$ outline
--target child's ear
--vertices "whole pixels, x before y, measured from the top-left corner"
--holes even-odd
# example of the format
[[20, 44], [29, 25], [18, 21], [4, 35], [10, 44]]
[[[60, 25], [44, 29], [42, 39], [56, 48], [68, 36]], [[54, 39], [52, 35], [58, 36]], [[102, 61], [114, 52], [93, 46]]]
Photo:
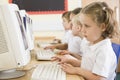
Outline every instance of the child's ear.
[[78, 26], [78, 30], [81, 31], [81, 26]]
[[102, 31], [105, 31], [106, 29], [106, 27], [104, 23], [102, 23], [101, 26], [100, 26]]

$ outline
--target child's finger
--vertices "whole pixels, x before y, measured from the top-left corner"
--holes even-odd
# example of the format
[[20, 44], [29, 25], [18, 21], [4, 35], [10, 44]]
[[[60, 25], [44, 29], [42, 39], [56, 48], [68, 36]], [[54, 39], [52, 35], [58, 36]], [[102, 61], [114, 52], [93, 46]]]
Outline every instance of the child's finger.
[[56, 57], [52, 57], [51, 60], [52, 61], [60, 61], [61, 59], [59, 57], [55, 56]]

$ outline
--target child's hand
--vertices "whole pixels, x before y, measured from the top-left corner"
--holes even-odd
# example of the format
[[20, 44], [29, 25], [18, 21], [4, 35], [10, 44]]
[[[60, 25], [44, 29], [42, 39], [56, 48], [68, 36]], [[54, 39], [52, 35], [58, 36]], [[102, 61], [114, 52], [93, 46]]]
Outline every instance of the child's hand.
[[57, 61], [61, 64], [62, 63], [71, 63], [72, 60], [76, 60], [77, 59], [72, 56], [68, 54], [66, 55], [59, 55], [52, 57], [51, 61]]
[[54, 39], [53, 42], [56, 43], [61, 43], [61, 40], [59, 39]]
[[54, 49], [53, 51], [55, 54], [59, 54], [62, 50], [58, 49]]
[[48, 46], [43, 49], [51, 49], [53, 51], [55, 48], [55, 46]]
[[77, 72], [76, 67], [74, 67], [70, 64], [65, 63], [61, 64], [61, 69], [67, 73], [72, 74], [76, 74]]
[[63, 50], [58, 53], [59, 54], [61, 55], [70, 54], [70, 52], [66, 50]]
[[59, 56], [55, 56], [51, 58], [51, 61], [55, 61], [60, 62], [61, 61], [61, 57]]
[[58, 56], [60, 55], [56, 56], [55, 56], [51, 58], [51, 61], [57, 61], [61, 64], [62, 63], [67, 63], [69, 61], [69, 57], [68, 59], [65, 55]]

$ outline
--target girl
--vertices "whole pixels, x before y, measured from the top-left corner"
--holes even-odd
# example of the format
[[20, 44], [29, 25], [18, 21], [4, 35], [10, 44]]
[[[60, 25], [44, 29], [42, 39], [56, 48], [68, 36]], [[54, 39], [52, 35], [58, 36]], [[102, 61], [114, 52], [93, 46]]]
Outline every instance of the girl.
[[70, 17], [71, 11], [69, 11], [65, 13], [64, 12], [62, 16], [63, 24], [65, 30], [65, 34], [63, 40], [62, 38], [62, 43], [68, 43], [68, 41], [71, 36], [71, 31], [72, 27], [70, 23]]
[[72, 30], [72, 27], [70, 21], [70, 17], [71, 11], [67, 11], [63, 13], [62, 16], [63, 24], [65, 32], [65, 34], [62, 40], [63, 41], [56, 39], [55, 38], [55, 43], [57, 41], [58, 42], [62, 42], [62, 44], [56, 44], [52, 46], [48, 46], [44, 48], [46, 49], [50, 49], [54, 50], [55, 48], [58, 49], [64, 50], [67, 49], [68, 45], [68, 42], [69, 38], [73, 36], [72, 33], [71, 28]]
[[81, 51], [80, 50], [80, 46], [82, 39], [83, 35], [82, 37], [81, 30], [81, 24], [79, 20], [79, 15], [74, 15], [74, 16], [71, 21], [72, 25], [72, 31], [73, 37], [70, 38], [68, 42], [68, 50], [64, 50], [59, 53], [60, 54], [70, 54], [74, 56], [77, 55], [79, 55], [80, 58], [82, 55]]
[[72, 19], [71, 21], [72, 25], [72, 30], [73, 38], [70, 38], [68, 45], [68, 51], [72, 53], [78, 53], [82, 56], [83, 55], [79, 53], [81, 53], [80, 50], [80, 44], [82, 39], [81, 28], [81, 23], [79, 21], [79, 15], [75, 15]]
[[[63, 25], [65, 30], [65, 34], [62, 40], [62, 44], [58, 44], [53, 46], [49, 46], [45, 48], [48, 48], [48, 49], [51, 48], [53, 50], [55, 49], [55, 52], [56, 52], [56, 49], [67, 50], [68, 49], [68, 42], [70, 42], [70, 39], [72, 39], [72, 37], [74, 37], [74, 35], [73, 35], [71, 30], [72, 30], [71, 20], [72, 20], [73, 16], [77, 15], [80, 12], [81, 8], [75, 8], [74, 10], [63, 13], [63, 15], [62, 15]], [[57, 52], [61, 52], [59, 50], [57, 50]], [[55, 48], [57, 48], [55, 49]]]
[[[82, 48], [83, 55], [82, 58], [81, 62], [74, 58], [69, 57], [70, 55], [67, 56], [57, 57], [62, 63], [61, 65], [63, 70], [68, 73], [73, 74], [81, 75], [82, 76], [87, 80], [114, 80], [115, 76], [115, 71], [117, 62], [116, 60], [116, 56], [112, 48], [110, 39], [108, 37], [112, 35], [114, 27], [115, 27], [115, 20], [113, 15], [113, 11], [108, 7], [106, 3], [102, 2], [96, 2], [92, 3], [83, 8], [79, 15], [79, 18], [82, 25], [82, 31], [84, 36], [88, 41], [88, 43], [85, 43]], [[71, 64], [68, 64], [69, 63]]]

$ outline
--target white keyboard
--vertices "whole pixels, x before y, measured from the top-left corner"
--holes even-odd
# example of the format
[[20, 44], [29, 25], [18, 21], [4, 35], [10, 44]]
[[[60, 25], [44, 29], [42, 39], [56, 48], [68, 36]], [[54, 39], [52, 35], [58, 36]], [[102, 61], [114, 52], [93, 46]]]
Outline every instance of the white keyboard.
[[37, 58], [37, 60], [51, 60], [51, 57], [55, 56], [54, 52], [50, 50], [40, 50], [36, 52]]
[[61, 66], [56, 63], [45, 63], [43, 64], [39, 64], [33, 72], [31, 79], [32, 80], [66, 80], [66, 73], [59, 67]]

